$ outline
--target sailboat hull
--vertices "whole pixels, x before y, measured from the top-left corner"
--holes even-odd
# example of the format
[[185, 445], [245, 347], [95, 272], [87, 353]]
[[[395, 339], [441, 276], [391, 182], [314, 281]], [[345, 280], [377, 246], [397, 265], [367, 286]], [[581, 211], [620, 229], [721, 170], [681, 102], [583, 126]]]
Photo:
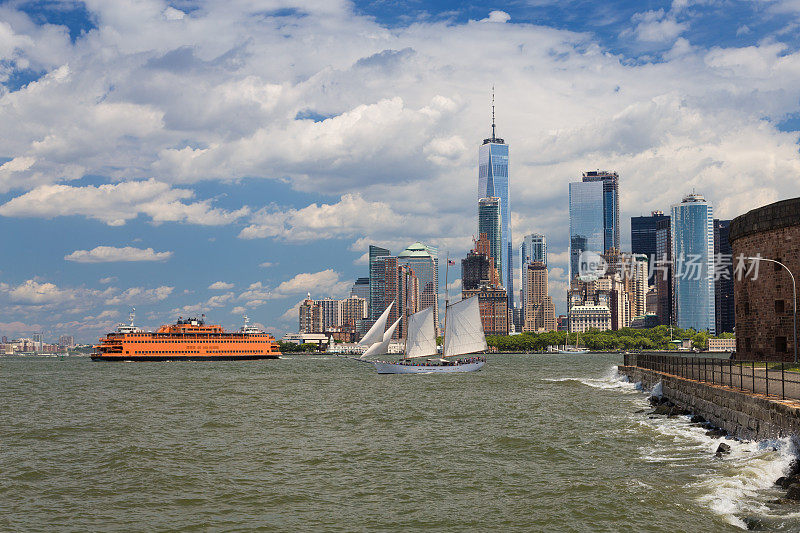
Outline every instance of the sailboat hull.
[[481, 361], [470, 363], [465, 363], [450, 365], [439, 365], [425, 366], [407, 365], [395, 363], [371, 361], [379, 374], [418, 374], [441, 373], [449, 373], [478, 371], [484, 366], [485, 362]]

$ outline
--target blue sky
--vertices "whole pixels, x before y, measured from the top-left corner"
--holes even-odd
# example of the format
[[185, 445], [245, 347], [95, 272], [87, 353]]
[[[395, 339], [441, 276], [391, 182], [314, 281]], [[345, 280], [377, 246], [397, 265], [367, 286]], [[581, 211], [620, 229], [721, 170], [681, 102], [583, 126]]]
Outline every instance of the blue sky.
[[722, 219], [798, 193], [800, 109], [800, 53], [796, 50], [800, 5], [793, 1], [511, 2], [182, 1], [52, 0], [0, 2], [0, 225], [5, 245], [0, 264], [0, 334], [14, 337], [40, 330], [53, 337], [66, 332], [90, 342], [117, 323], [135, 304], [139, 323], [152, 328], [186, 314], [202, 313], [230, 328], [239, 326], [243, 312], [276, 335], [297, 329], [296, 307], [303, 295], [345, 297], [355, 277], [367, 275], [363, 257], [370, 242], [396, 251], [419, 239], [459, 258], [469, 249], [475, 228], [478, 144], [489, 132], [490, 90], [496, 85], [498, 134], [509, 142], [514, 243], [526, 233], [544, 232], [549, 240], [552, 294], [559, 312], [564, 312], [568, 234], [567, 184], [589, 168], [620, 172], [624, 246], [629, 242], [629, 217], [667, 208], [693, 187], [706, 195]]

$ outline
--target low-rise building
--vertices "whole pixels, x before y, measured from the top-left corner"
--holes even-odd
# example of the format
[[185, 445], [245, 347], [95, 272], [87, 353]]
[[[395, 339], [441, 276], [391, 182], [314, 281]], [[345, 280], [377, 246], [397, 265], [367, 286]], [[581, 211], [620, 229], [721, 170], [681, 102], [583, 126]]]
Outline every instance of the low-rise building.
[[281, 340], [284, 342], [289, 342], [300, 345], [301, 344], [315, 344], [319, 347], [327, 347], [329, 341], [329, 337], [322, 333], [309, 333], [302, 332], [298, 333], [287, 333]]
[[736, 338], [708, 338], [708, 352], [736, 352]]
[[605, 305], [586, 304], [573, 306], [570, 310], [569, 319], [570, 332], [577, 332], [581, 333], [593, 329], [604, 331], [611, 329], [611, 310]]

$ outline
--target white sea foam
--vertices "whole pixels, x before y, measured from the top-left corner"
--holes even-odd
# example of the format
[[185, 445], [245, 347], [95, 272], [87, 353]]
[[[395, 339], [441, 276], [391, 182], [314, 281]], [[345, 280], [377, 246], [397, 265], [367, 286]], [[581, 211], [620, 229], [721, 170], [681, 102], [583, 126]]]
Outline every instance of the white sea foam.
[[718, 472], [698, 483], [698, 487], [707, 493], [697, 498], [699, 502], [722, 516], [731, 524], [746, 529], [748, 525], [742, 520], [745, 515], [759, 515], [767, 517], [775, 517], [766, 503], [768, 490], [773, 489], [775, 480], [784, 474], [796, 453], [794, 445], [787, 439], [774, 441], [729, 443], [731, 447], [731, 454], [724, 458]]
[[543, 381], [550, 382], [565, 382], [574, 381], [593, 388], [602, 389], [617, 389], [624, 392], [636, 392], [636, 384], [631, 382], [627, 377], [619, 374], [617, 370], [617, 366], [612, 366], [603, 376], [598, 378], [576, 377], [548, 378], [542, 378]]
[[[776, 498], [774, 481], [785, 473], [792, 459], [796, 457], [796, 448], [789, 439], [756, 442], [707, 437], [705, 428], [690, 423], [688, 417], [676, 417], [638, 418], [639, 423], [660, 435], [652, 446], [642, 446], [640, 450], [642, 460], [652, 463], [666, 463], [672, 468], [683, 466], [689, 468], [702, 465], [710, 470], [698, 480], [687, 485], [687, 490], [694, 492], [696, 501], [702, 506], [717, 514], [733, 526], [747, 529], [744, 518], [753, 516], [770, 519], [789, 518], [790, 514], [777, 514], [767, 506], [767, 501]], [[730, 446], [730, 454], [717, 458], [713, 455], [722, 441]]]
[[[747, 530], [746, 517], [779, 520], [800, 518], [800, 513], [787, 511], [782, 513], [780, 507], [772, 509], [766, 503], [780, 496], [775, 492], [775, 480], [784, 475], [790, 463], [797, 455], [797, 451], [790, 439], [755, 442], [713, 438], [706, 435], [707, 428], [689, 423], [689, 416], [649, 418], [637, 413], [632, 420], [659, 434], [654, 444], [640, 447], [641, 459], [650, 463], [662, 463], [668, 468], [701, 468], [708, 471], [685, 487], [693, 493], [698, 504], [717, 514], [733, 526]], [[624, 376], [619, 375], [615, 365], [601, 378], [569, 377], [543, 379], [550, 382], [574, 381], [598, 389], [616, 389], [624, 393], [644, 393], [641, 404], [646, 406], [646, 397], [661, 395], [660, 383], [650, 391], [645, 391], [640, 383], [632, 383]], [[730, 453], [719, 458], [714, 455], [717, 448], [722, 441], [730, 446]]]
[[[778, 521], [800, 518], [800, 512], [782, 511], [780, 506], [771, 509], [768, 502], [779, 497], [774, 482], [787, 472], [790, 462], [797, 457], [798, 450], [789, 438], [761, 442], [714, 438], [706, 435], [707, 428], [689, 423], [689, 417], [648, 417], [639, 413], [632, 416], [634, 422], [658, 434], [654, 444], [640, 447], [641, 459], [649, 463], [660, 463], [669, 469], [682, 468], [690, 469], [700, 467], [709, 471], [685, 487], [693, 493], [698, 504], [717, 514], [730, 524], [747, 530], [746, 518], [751, 517]], [[640, 383], [631, 383], [618, 375], [615, 366], [604, 378], [564, 378], [551, 381], [565, 381], [573, 379], [591, 387], [643, 393], [641, 402], [644, 406], [647, 397], [661, 395], [659, 384], [650, 391], [646, 391]], [[719, 458], [714, 455], [717, 448], [722, 441], [730, 446], [730, 453]]]

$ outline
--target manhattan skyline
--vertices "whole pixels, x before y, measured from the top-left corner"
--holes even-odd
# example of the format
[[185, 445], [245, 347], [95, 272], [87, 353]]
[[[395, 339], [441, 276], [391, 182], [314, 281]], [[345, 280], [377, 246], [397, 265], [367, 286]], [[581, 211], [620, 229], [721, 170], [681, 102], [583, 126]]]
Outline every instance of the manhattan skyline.
[[513, 148], [509, 169], [514, 290], [521, 288], [518, 249], [524, 235], [547, 235], [550, 292], [558, 314], [564, 313], [569, 259], [568, 185], [595, 168], [619, 172], [621, 249], [629, 250], [630, 217], [668, 209], [693, 189], [700, 190], [722, 220], [776, 200], [799, 195], [800, 53], [791, 25], [800, 12], [789, 2], [715, 4], [614, 2], [573, 19], [574, 2], [495, 8], [475, 3], [421, 3], [409, 9], [372, 3], [327, 2], [317, 5], [283, 2], [266, 11], [237, 4], [152, 1], [122, 8], [115, 2], [6, 2], [0, 9], [0, 223], [5, 245], [0, 263], [0, 334], [14, 336], [39, 331], [91, 342], [137, 308], [137, 322], [151, 328], [189, 314], [205, 313], [212, 322], [238, 328], [243, 314], [277, 335], [296, 330], [297, 308], [308, 291], [315, 298], [347, 296], [356, 278], [367, 276], [369, 244], [399, 252], [417, 240], [438, 248], [440, 259], [464, 257], [476, 233], [475, 181], [479, 149], [491, 130], [491, 86], [495, 86], [497, 135]]

